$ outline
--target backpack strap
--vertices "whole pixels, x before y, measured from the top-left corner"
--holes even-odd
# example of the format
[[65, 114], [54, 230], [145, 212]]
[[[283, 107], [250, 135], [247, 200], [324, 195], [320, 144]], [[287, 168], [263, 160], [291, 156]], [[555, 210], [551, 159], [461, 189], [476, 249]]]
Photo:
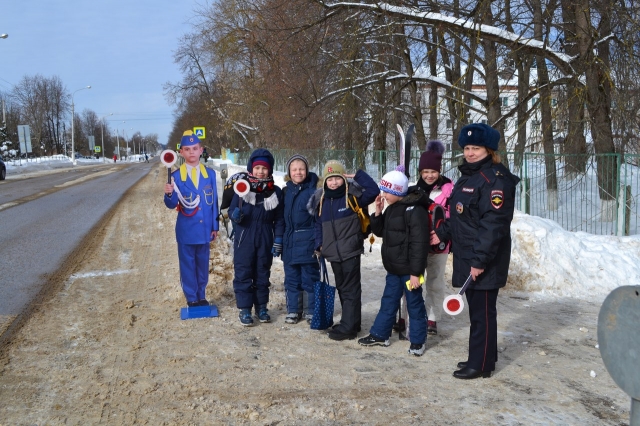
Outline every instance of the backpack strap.
[[349, 206], [354, 212], [359, 213], [357, 212], [361, 209], [359, 205], [356, 197], [352, 194], [348, 194], [347, 201], [347, 202]]
[[371, 233], [370, 228], [370, 219], [367, 212], [365, 212], [359, 204], [357, 198], [352, 194], [348, 194], [347, 201], [347, 205], [355, 212], [357, 217], [360, 224], [360, 229], [362, 234], [363, 240]]

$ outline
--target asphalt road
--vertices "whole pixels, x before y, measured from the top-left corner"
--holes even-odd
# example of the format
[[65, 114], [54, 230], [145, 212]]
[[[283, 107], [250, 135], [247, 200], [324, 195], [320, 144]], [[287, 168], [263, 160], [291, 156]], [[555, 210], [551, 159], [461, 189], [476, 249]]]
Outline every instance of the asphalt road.
[[31, 175], [27, 178], [8, 180], [0, 183], [0, 316], [20, 316], [44, 289], [48, 282], [48, 277], [75, 259], [69, 257], [92, 229], [104, 220], [105, 216], [129, 188], [133, 186], [154, 167], [158, 167], [157, 162], [110, 165], [66, 169], [41, 175]]

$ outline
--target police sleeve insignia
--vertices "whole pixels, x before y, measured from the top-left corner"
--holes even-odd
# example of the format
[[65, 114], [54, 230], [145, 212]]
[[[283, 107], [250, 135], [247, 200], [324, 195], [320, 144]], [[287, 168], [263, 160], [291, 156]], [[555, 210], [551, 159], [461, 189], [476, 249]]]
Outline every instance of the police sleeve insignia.
[[499, 190], [495, 190], [491, 191], [491, 203], [494, 208], [497, 209], [501, 208], [503, 204], [503, 200], [504, 196], [503, 195], [503, 191]]

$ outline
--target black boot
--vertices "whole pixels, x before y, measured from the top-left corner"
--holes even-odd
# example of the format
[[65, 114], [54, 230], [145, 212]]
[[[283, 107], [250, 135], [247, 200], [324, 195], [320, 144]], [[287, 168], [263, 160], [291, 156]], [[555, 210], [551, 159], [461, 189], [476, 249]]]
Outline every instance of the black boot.
[[454, 371], [453, 376], [460, 379], [474, 379], [480, 377], [485, 378], [489, 378], [491, 375], [491, 371], [481, 371], [472, 369], [468, 367], [465, 367], [460, 370]]

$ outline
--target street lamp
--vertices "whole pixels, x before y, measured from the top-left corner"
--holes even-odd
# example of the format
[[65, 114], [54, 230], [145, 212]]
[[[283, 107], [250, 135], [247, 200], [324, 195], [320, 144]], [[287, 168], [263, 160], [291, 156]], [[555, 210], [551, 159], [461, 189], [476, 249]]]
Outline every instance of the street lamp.
[[72, 93], [72, 147], [71, 160], [73, 165], [76, 165], [75, 155], [74, 138], [74, 124], [75, 120], [74, 99], [74, 94], [78, 91], [91, 88], [90, 84], [89, 86], [84, 87], [76, 90]]
[[125, 127], [124, 129], [124, 124], [126, 124], [126, 121], [123, 121], [123, 139], [125, 140], [126, 144], [125, 159], [128, 160], [128, 140], [126, 134]]
[[102, 123], [101, 130], [101, 141], [102, 149], [103, 163], [105, 163], [106, 162], [104, 146], [104, 119], [105, 117], [113, 115], [113, 113], [109, 113], [111, 114], [106, 115], [101, 118]]
[[8, 36], [8, 34], [4, 33], [5, 34], [0, 34], [0, 39], [6, 39]]
[[[126, 131], [123, 127], [123, 137], [126, 142], [126, 157], [128, 162], [130, 160], [129, 155], [129, 143], [128, 138], [126, 132]], [[133, 131], [133, 128], [130, 128], [131, 131]], [[123, 121], [123, 124], [127, 122], [125, 121]], [[133, 142], [133, 136], [132, 138], [132, 144]]]
[[116, 127], [117, 148], [117, 159], [121, 161], [120, 147], [119, 144], [119, 131]]

